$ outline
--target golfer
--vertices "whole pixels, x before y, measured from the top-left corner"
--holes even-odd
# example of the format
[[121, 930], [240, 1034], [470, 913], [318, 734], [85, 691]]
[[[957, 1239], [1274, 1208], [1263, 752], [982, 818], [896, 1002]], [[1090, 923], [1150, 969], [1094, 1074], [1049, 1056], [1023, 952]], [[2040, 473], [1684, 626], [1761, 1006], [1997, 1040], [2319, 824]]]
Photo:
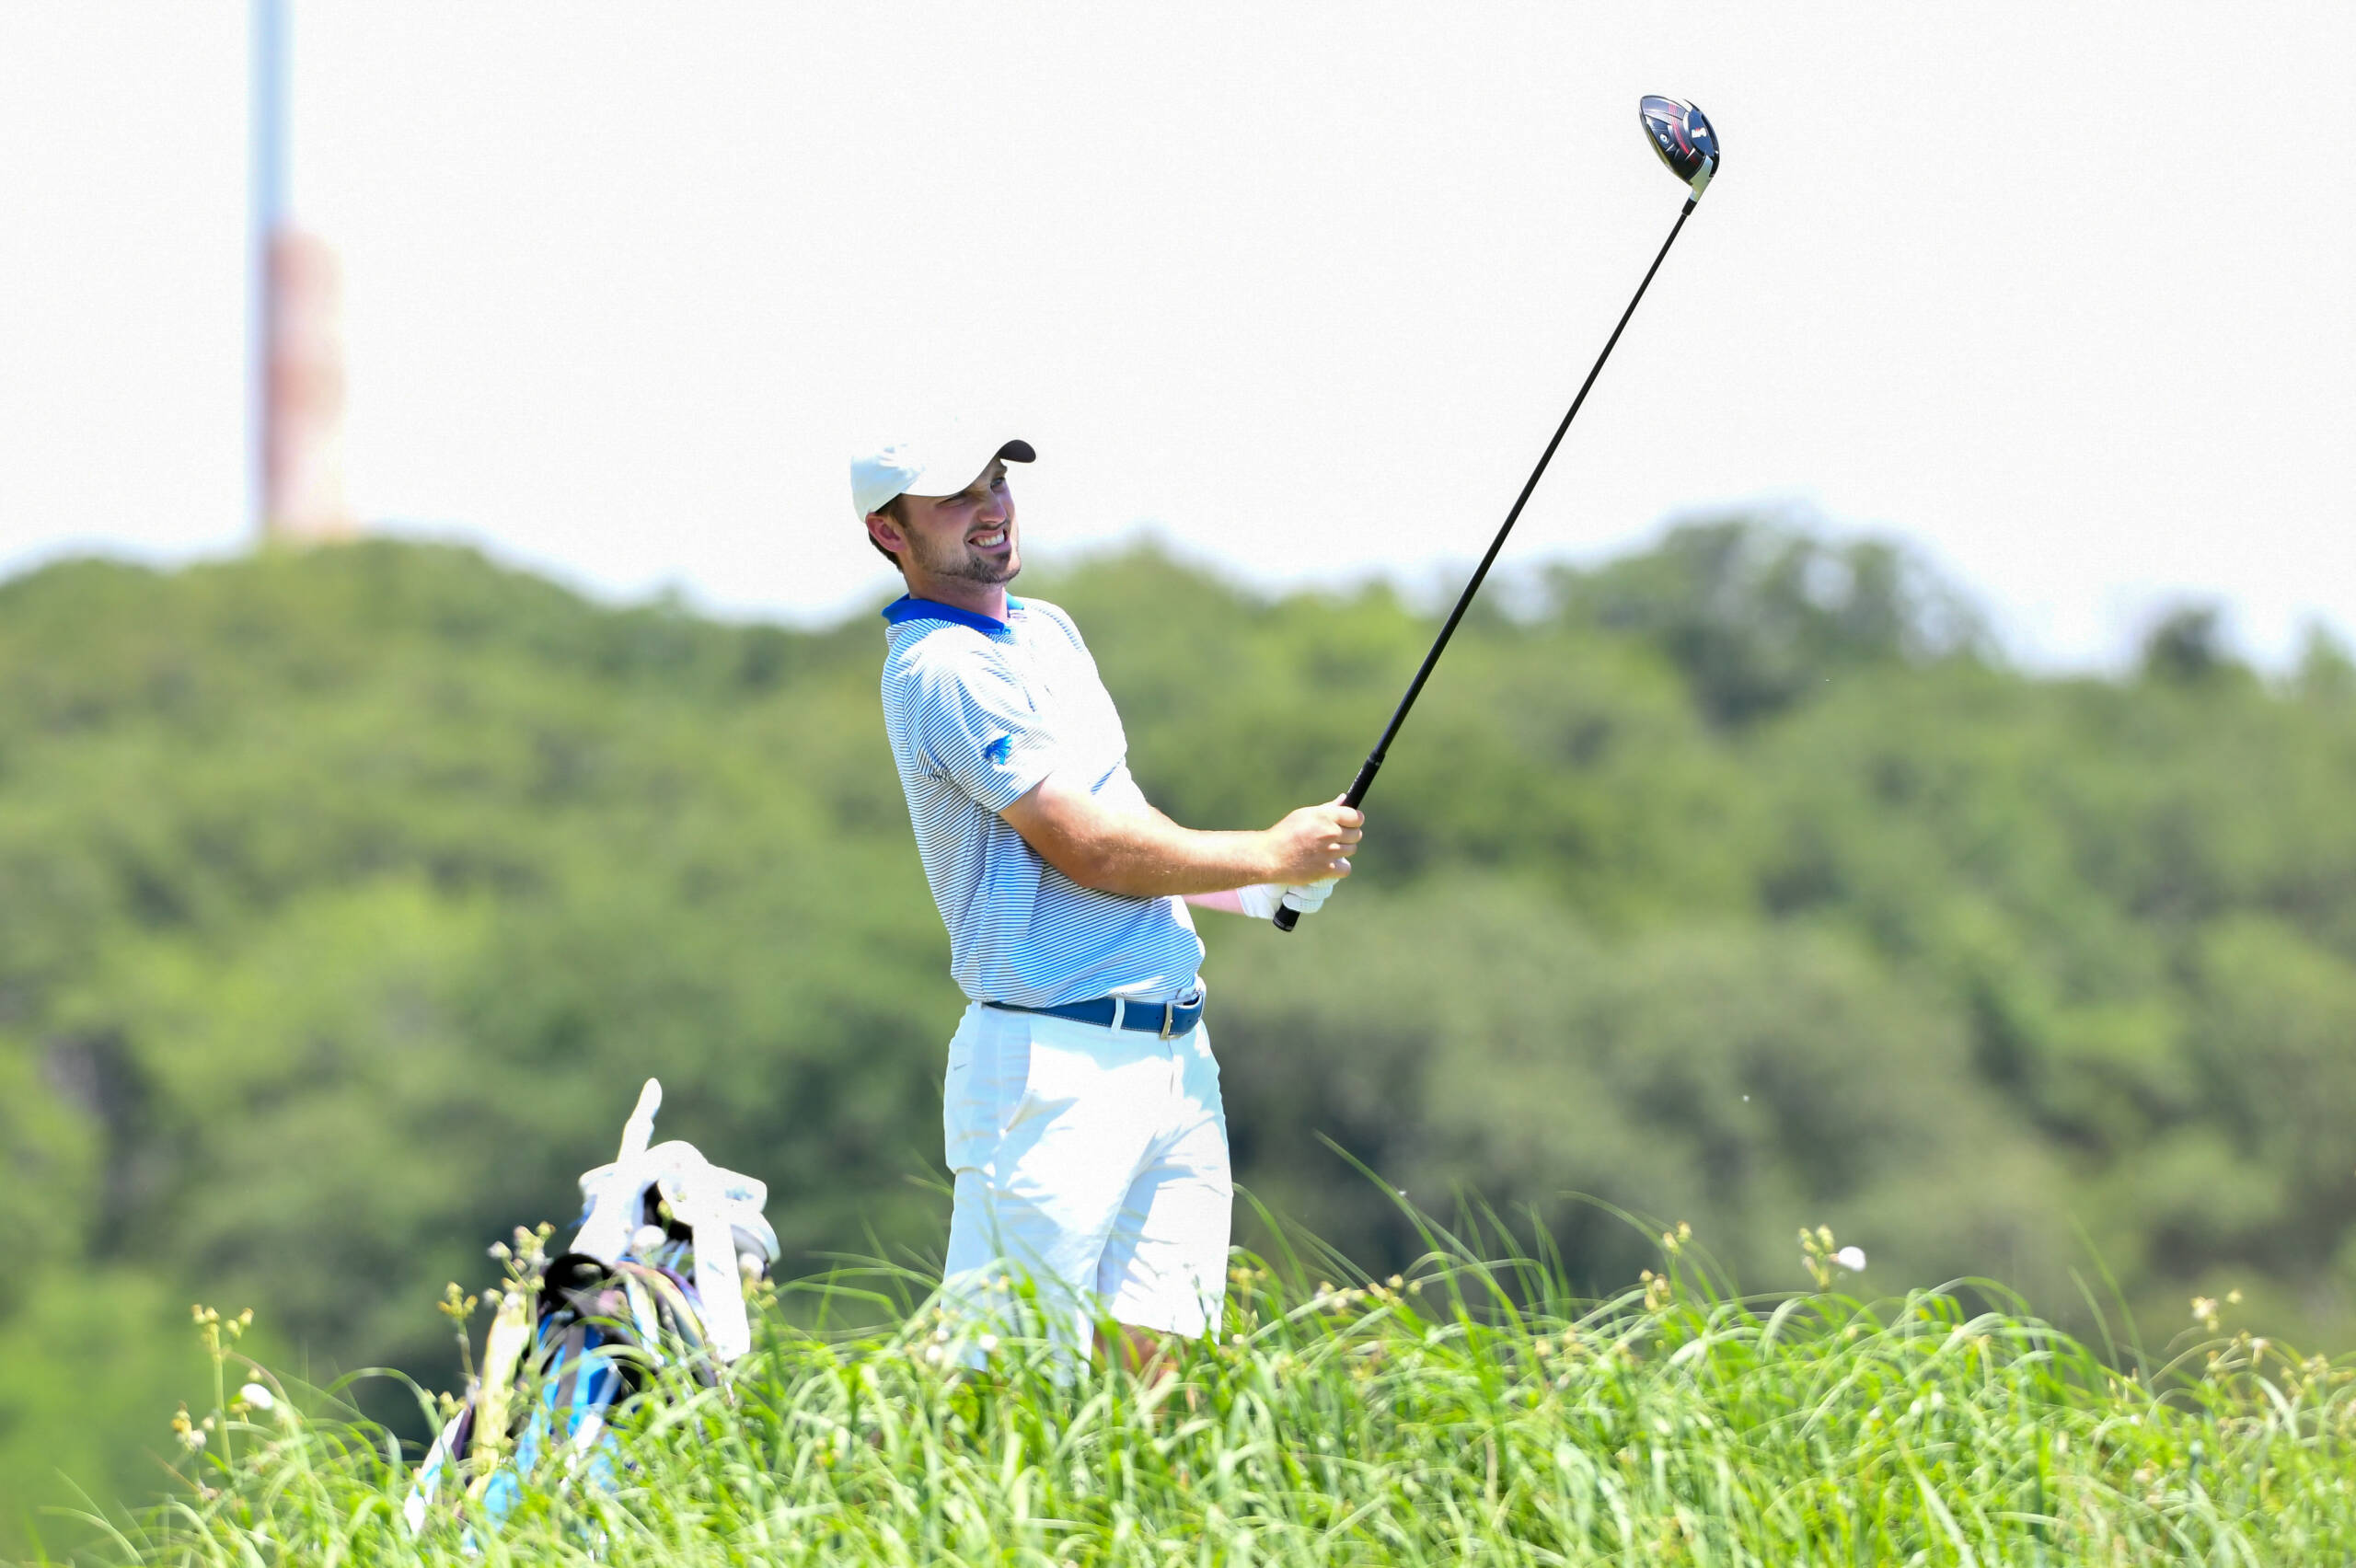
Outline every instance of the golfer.
[[1077, 1349], [1103, 1318], [1123, 1326], [1125, 1357], [1139, 1365], [1166, 1335], [1201, 1337], [1217, 1329], [1233, 1202], [1227, 1129], [1197, 970], [1203, 951], [1187, 905], [1269, 918], [1282, 903], [1309, 913], [1348, 870], [1363, 816], [1338, 802], [1300, 808], [1264, 832], [1195, 832], [1151, 808], [1127, 769], [1123, 725], [1077, 627], [1057, 606], [1009, 595], [1022, 559], [1008, 465], [1034, 461], [1033, 446], [999, 430], [953, 426], [860, 450], [850, 464], [854, 503], [872, 541], [903, 573], [907, 594], [887, 607], [882, 707], [926, 873], [949, 934], [952, 974], [971, 999], [950, 1045], [944, 1089], [945, 1152], [954, 1191], [943, 1286], [952, 1302], [967, 1302], [1008, 1263], [1034, 1284], [1052, 1334]]

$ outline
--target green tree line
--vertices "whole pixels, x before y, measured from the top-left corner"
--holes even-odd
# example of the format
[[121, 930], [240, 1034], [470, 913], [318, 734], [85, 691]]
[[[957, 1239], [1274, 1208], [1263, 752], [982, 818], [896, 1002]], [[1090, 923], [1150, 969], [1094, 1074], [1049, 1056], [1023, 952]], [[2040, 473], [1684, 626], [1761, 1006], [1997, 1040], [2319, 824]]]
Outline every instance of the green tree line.
[[[1650, 550], [1592, 569], [1544, 568], [1468, 623], [1381, 777], [1357, 877], [1295, 935], [1202, 917], [1240, 1178], [1260, 1198], [1380, 1272], [1415, 1247], [1389, 1189], [1437, 1212], [1474, 1200], [1546, 1226], [1576, 1276], [1616, 1286], [1651, 1252], [1604, 1205], [1683, 1221], [1746, 1287], [1801, 1285], [1796, 1228], [1822, 1222], [1868, 1249], [1870, 1291], [1992, 1275], [2054, 1313], [2172, 1335], [2192, 1294], [2243, 1290], [2253, 1320], [2316, 1351], [2356, 1342], [2356, 667], [2320, 636], [2295, 674], [2265, 679], [2232, 659], [2207, 611], [2173, 617], [2124, 677], [2038, 677], [2006, 666], [1967, 603], [1900, 550], [1730, 518], [1678, 527]], [[316, 1378], [378, 1364], [446, 1381], [456, 1353], [429, 1305], [446, 1280], [483, 1281], [483, 1246], [518, 1222], [572, 1220], [574, 1174], [605, 1157], [641, 1078], [664, 1079], [664, 1130], [768, 1182], [791, 1273], [846, 1253], [923, 1258], [941, 1235], [938, 1078], [957, 997], [880, 725], [873, 617], [813, 632], [704, 620], [670, 603], [616, 610], [447, 547], [379, 541], [163, 571], [68, 561], [0, 583], [0, 1170], [18, 1200], [11, 1287], [0, 1294], [0, 1542], [23, 1539], [69, 1476], [102, 1499], [153, 1492], [175, 1401], [196, 1392], [189, 1302], [256, 1309], [267, 1357]], [[1091, 639], [1148, 794], [1181, 822], [1253, 826], [1345, 783], [1429, 638], [1430, 617], [1387, 588], [1263, 599], [1148, 548], [1036, 574]]]

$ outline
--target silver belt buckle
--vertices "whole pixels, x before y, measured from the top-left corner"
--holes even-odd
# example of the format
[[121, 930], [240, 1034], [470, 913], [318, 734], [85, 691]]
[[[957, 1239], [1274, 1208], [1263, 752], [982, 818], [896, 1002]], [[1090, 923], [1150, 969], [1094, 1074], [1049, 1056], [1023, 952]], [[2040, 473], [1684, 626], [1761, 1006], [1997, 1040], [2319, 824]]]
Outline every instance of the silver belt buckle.
[[1162, 1021], [1160, 1033], [1161, 1039], [1167, 1040], [1172, 1037], [1176, 1013], [1178, 1009], [1178, 1004], [1174, 1002], [1165, 1002], [1162, 1006]]

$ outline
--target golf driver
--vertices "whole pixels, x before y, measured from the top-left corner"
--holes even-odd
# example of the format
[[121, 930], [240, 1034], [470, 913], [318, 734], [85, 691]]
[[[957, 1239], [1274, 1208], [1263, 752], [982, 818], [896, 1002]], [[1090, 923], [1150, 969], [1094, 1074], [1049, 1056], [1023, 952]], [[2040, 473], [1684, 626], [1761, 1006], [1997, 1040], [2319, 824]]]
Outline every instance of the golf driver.
[[[1706, 117], [1691, 102], [1647, 95], [1639, 103], [1640, 121], [1657, 154], [1691, 192], [1669, 235], [1487, 550], [1478, 565], [1391, 719], [1344, 798], [1345, 805], [1360, 805], [1381, 767], [1390, 747], [1591, 387], [1657, 270], [1723, 159], [1717, 138]], [[1281, 906], [1273, 918], [1277, 930], [1290, 931], [1298, 925], [1299, 912]]]

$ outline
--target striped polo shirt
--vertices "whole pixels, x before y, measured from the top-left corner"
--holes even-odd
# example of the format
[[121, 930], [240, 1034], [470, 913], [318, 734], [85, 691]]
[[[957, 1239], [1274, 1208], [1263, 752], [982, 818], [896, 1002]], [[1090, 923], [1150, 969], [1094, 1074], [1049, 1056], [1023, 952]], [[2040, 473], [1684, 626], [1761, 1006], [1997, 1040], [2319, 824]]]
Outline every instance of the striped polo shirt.
[[928, 880], [950, 937], [952, 976], [973, 999], [1042, 1008], [1114, 995], [1149, 1003], [1177, 999], [1194, 986], [1203, 950], [1185, 904], [1176, 896], [1136, 898], [1085, 889], [1045, 863], [998, 813], [1054, 773], [1083, 785], [1099, 800], [1119, 808], [1149, 809], [1126, 765], [1126, 732], [1078, 628], [1062, 610], [1043, 601], [1009, 599], [1006, 622], [936, 602], [904, 597], [884, 609], [889, 644], [881, 682], [885, 722]]

